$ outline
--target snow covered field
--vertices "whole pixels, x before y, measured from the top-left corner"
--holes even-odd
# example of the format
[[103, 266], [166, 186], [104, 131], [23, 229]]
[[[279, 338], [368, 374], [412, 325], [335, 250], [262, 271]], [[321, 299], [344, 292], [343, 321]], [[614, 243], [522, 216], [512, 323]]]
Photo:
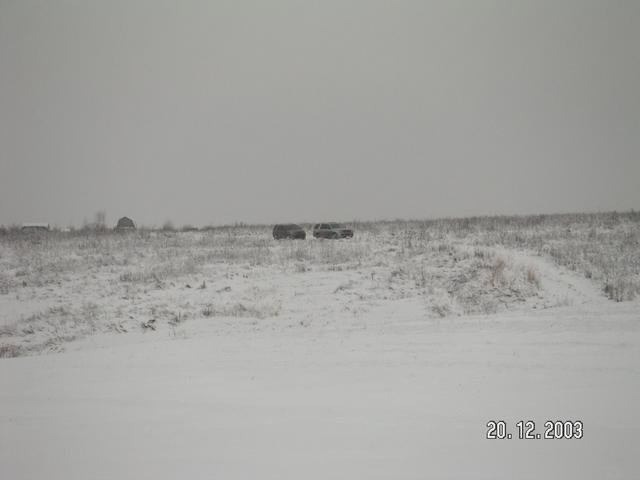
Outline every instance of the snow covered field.
[[[0, 238], [0, 384], [0, 477], [14, 479], [157, 478], [634, 478], [640, 470], [640, 312], [640, 218], [634, 213], [360, 224], [353, 240], [273, 242], [266, 227], [247, 227], [183, 233], [144, 232], [128, 235], [74, 233], [25, 238], [8, 235]], [[533, 420], [542, 435], [546, 420], [583, 421], [583, 439], [487, 440], [487, 421], [504, 419], [515, 438], [517, 421]]]

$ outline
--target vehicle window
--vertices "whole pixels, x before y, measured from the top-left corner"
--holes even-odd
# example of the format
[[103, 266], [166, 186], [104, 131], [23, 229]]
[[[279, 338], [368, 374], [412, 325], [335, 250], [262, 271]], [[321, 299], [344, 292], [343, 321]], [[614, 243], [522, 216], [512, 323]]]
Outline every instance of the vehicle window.
[[341, 224], [336, 223], [332, 223], [331, 225], [330, 223], [330, 228], [335, 229], [344, 229], [345, 227]]
[[329, 229], [329, 226], [326, 224], [321, 224], [320, 229]]

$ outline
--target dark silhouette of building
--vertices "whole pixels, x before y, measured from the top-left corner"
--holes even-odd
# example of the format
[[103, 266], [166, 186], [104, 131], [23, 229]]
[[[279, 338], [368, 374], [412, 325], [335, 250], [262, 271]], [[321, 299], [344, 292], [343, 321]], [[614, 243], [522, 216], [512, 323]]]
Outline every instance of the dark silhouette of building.
[[135, 225], [132, 219], [131, 219], [127, 217], [123, 217], [119, 219], [115, 228], [118, 231], [122, 231], [135, 230]]

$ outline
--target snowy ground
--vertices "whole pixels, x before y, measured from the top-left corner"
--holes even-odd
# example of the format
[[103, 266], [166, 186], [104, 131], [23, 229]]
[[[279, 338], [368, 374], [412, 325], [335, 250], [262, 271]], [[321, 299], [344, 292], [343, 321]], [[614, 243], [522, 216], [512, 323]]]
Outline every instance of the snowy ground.
[[[36, 268], [19, 262], [14, 244], [2, 250], [6, 293], [0, 296], [1, 343], [7, 354], [0, 361], [0, 479], [156, 478], [490, 478], [634, 478], [640, 468], [640, 301], [612, 302], [595, 280], [529, 250], [454, 238], [422, 243], [372, 233], [350, 241], [266, 243], [266, 251], [252, 239], [234, 261], [216, 262], [211, 252], [221, 246], [194, 237], [201, 250], [189, 250], [197, 266], [185, 265], [179, 248], [171, 244], [173, 255], [161, 255], [157, 244], [152, 251], [116, 248], [111, 240], [90, 250], [100, 261], [88, 262], [77, 247], [49, 245], [47, 251], [58, 252], [39, 278]], [[486, 423], [504, 419], [515, 437], [517, 420], [533, 420], [541, 434], [546, 420], [581, 420], [585, 426], [583, 439], [488, 440]], [[130, 257], [118, 258], [118, 251], [133, 252]]]

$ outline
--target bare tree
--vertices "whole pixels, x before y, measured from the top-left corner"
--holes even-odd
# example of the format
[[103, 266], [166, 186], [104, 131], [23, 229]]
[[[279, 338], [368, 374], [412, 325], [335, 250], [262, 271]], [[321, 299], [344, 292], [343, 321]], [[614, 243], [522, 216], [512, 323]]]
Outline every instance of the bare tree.
[[106, 228], [106, 214], [104, 210], [103, 210], [96, 212], [94, 226], [96, 230], [105, 230]]

